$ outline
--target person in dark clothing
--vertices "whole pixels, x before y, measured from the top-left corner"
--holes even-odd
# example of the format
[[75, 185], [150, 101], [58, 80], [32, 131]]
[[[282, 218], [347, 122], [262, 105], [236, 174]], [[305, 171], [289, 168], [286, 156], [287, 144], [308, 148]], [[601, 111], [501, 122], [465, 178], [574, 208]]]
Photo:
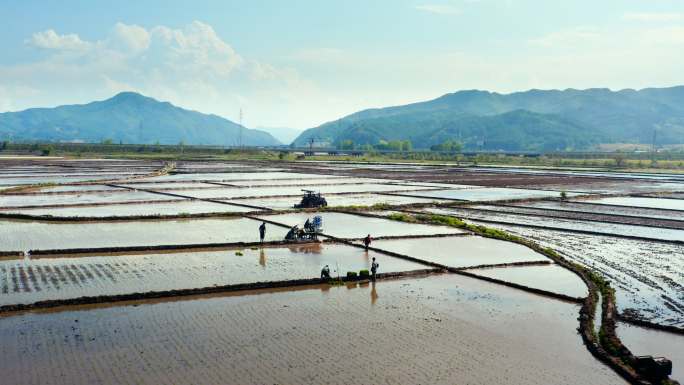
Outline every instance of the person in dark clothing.
[[266, 224], [265, 222], [261, 222], [263, 223], [259, 226], [260, 242], [263, 243], [265, 238], [266, 228]]
[[330, 279], [330, 270], [328, 265], [325, 265], [321, 271], [321, 279]]
[[365, 246], [366, 251], [368, 250], [370, 243], [371, 245], [372, 239], [369, 233], [364, 239], [363, 242]]
[[376, 262], [376, 258], [374, 257], [372, 258], [371, 271], [371, 277], [372, 281], [375, 281], [376, 275], [376, 273], [379, 267], [379, 263]]

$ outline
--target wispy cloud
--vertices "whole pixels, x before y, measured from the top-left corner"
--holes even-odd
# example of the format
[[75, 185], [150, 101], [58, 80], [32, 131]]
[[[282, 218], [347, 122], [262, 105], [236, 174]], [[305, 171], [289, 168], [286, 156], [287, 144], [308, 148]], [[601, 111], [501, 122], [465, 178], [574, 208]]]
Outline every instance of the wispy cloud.
[[680, 13], [626, 13], [623, 15], [623, 19], [631, 21], [648, 22], [656, 22], [677, 21], [684, 20], [684, 14]]
[[545, 47], [563, 47], [580, 43], [585, 43], [589, 41], [594, 40], [600, 36], [598, 29], [587, 26], [582, 26], [574, 28], [553, 32], [541, 37], [529, 41], [530, 44]]
[[67, 50], [81, 50], [89, 48], [90, 44], [84, 41], [76, 34], [62, 34], [64, 35], [57, 34], [53, 29], [47, 29], [49, 30], [34, 33], [31, 38], [26, 40], [26, 43], [35, 47], [44, 49]]
[[426, 12], [443, 15], [459, 15], [462, 11], [456, 7], [451, 5], [437, 4], [424, 4], [415, 6], [415, 9]]

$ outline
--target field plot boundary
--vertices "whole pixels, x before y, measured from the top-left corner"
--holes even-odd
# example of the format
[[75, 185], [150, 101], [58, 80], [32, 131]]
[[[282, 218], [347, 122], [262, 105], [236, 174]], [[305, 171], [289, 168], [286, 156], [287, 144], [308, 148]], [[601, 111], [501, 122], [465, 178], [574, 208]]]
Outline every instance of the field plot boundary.
[[[332, 280], [317, 278], [302, 279], [278, 281], [269, 281], [204, 287], [198, 288], [141, 292], [125, 294], [93, 296], [86, 296], [68, 299], [48, 300], [40, 301], [28, 304], [17, 304], [0, 306], [0, 316], [35, 310], [77, 305], [91, 305], [95, 304], [124, 302], [140, 300], [182, 297], [209, 294], [254, 290], [307, 286], [325, 284], [330, 284]], [[442, 269], [436, 268], [432, 269], [423, 269], [399, 272], [378, 273], [375, 279], [397, 279], [411, 277], [426, 276], [432, 274], [444, 274]], [[347, 278], [345, 275], [334, 279], [340, 282], [365, 282], [369, 280]]]
[[[673, 221], [682, 223], [682, 227], [675, 227], [663, 225], [659, 225], [636, 223], [630, 223], [606, 220], [588, 219], [581, 219], [564, 217], [559, 215], [547, 214], [536, 214], [508, 211], [498, 211], [491, 209], [473, 207], [469, 207], [469, 205], [458, 206], [458, 209], [463, 210], [478, 211], [478, 212], [502, 214], [508, 214], [516, 216], [524, 216], [545, 218], [562, 219], [562, 220], [600, 223], [611, 224], [618, 224], [632, 226], [636, 226], [667, 229], [680, 230], [684, 230], [684, 221], [673, 220]], [[594, 215], [615, 216], [611, 214], [591, 213]], [[519, 206], [505, 205], [505, 207], [517, 207]], [[567, 213], [574, 213], [571, 211], [564, 211]], [[545, 209], [537, 209], [541, 211]], [[635, 219], [639, 217], [631, 217]]]
[[[684, 219], [681, 220], [677, 219], [671, 219], [667, 217], [661, 217], [645, 216], [622, 214], [606, 213], [578, 210], [566, 210], [554, 208], [540, 207], [525, 205], [519, 205], [500, 203], [492, 202], [486, 205], [516, 208], [542, 210], [551, 212], [568, 213], [574, 213], [598, 215], [606, 215], [623, 218], [634, 219], [651, 219], [684, 223]], [[657, 210], [662, 210], [660, 209], [639, 207], [639, 209]], [[608, 206], [601, 204], [593, 204], [599, 206]], [[588, 202], [581, 202], [584, 204], [592, 204]], [[578, 202], [568, 202], [571, 203], [580, 203]]]
[[[452, 214], [444, 214], [457, 218], [467, 219], [474, 222], [478, 222], [503, 225], [515, 226], [549, 230], [581, 234], [602, 236], [629, 239], [665, 243], [680, 245], [684, 245], [684, 241], [653, 238], [629, 235], [625, 235], [576, 229], [568, 229], [552, 227], [540, 225], [527, 224], [507, 222], [487, 219], [471, 218], [464, 216], [460, 216]], [[401, 210], [414, 214], [424, 214], [426, 213], [407, 210]]]

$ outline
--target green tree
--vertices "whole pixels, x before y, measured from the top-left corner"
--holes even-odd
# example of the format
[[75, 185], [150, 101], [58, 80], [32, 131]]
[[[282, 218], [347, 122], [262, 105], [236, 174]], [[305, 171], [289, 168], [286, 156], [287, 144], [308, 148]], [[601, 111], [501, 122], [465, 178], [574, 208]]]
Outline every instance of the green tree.
[[110, 138], [106, 138], [101, 141], [101, 143], [105, 145], [109, 145], [113, 144], [113, 140]]
[[343, 140], [338, 144], [338, 148], [342, 150], [353, 150], [355, 147], [354, 143], [352, 140], [348, 139], [344, 140]]

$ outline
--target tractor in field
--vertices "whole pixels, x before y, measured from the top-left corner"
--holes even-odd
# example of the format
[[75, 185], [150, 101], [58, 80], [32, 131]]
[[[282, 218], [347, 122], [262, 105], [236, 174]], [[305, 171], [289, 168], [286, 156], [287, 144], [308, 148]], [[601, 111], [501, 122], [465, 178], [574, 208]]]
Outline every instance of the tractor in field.
[[301, 208], [314, 208], [325, 207], [327, 206], [327, 202], [325, 198], [321, 196], [320, 192], [318, 193], [312, 190], [303, 190], [304, 194], [300, 203], [294, 205], [294, 208], [300, 209]]

